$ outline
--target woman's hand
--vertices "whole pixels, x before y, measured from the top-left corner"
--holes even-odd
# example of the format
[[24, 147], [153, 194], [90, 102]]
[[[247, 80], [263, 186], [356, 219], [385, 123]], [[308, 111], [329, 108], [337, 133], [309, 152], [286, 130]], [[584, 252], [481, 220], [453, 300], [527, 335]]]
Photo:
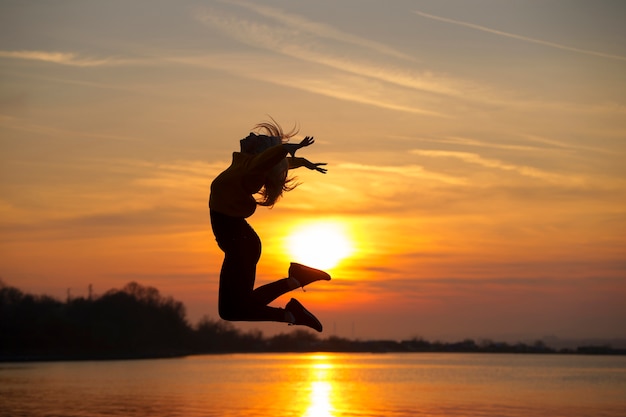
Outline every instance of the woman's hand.
[[295, 154], [298, 149], [309, 146], [314, 143], [314, 138], [312, 137], [307, 136], [298, 144], [293, 144], [289, 143], [283, 144], [283, 145], [289, 154], [293, 157], [295, 157]]
[[299, 147], [305, 147], [309, 146], [314, 143], [314, 137], [311, 137], [307, 136], [300, 142]]
[[325, 168], [320, 167], [328, 164], [324, 163], [313, 163], [305, 159], [304, 160], [304, 166], [309, 169], [311, 170], [315, 170], [323, 174], [327, 173], [327, 168]]

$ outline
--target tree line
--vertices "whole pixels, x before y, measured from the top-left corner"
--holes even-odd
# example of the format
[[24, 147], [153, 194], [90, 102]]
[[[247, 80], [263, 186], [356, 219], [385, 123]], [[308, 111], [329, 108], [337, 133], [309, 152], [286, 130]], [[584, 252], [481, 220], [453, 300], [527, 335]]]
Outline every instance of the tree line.
[[132, 282], [120, 289], [113, 289], [100, 296], [69, 298], [64, 302], [48, 296], [30, 295], [0, 282], [0, 360], [108, 359], [164, 357], [209, 353], [244, 352], [298, 352], [321, 351], [350, 352], [499, 352], [522, 353], [626, 353], [606, 346], [583, 347], [568, 351], [557, 351], [540, 342], [529, 345], [520, 343], [514, 345], [484, 341], [479, 344], [470, 339], [455, 343], [430, 342], [419, 338], [402, 341], [384, 340], [358, 341], [333, 336], [323, 339], [307, 330], [299, 329], [269, 337], [257, 330], [242, 332], [231, 323], [206, 316], [193, 326], [188, 322], [184, 305], [170, 297], [165, 297], [155, 288]]

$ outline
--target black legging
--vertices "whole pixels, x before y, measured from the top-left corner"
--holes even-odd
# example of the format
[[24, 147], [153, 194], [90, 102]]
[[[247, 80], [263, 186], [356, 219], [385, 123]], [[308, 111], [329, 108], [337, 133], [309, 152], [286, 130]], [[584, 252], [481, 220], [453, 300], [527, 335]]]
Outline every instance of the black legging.
[[288, 277], [254, 289], [256, 266], [261, 254], [261, 242], [257, 234], [244, 218], [232, 217], [210, 210], [212, 228], [218, 245], [225, 255], [220, 275], [218, 310], [221, 318], [232, 321], [285, 321], [285, 309], [269, 307], [268, 304], [283, 294], [291, 290]]

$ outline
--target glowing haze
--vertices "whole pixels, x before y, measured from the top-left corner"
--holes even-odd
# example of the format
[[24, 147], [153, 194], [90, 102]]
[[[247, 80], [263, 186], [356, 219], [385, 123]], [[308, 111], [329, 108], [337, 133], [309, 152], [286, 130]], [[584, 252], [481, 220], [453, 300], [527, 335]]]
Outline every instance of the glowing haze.
[[[222, 257], [211, 234], [206, 203], [211, 179], [229, 164], [232, 152], [254, 124], [271, 115], [289, 129], [297, 122], [302, 135], [314, 135], [317, 143], [301, 153], [315, 162], [328, 162], [328, 175], [302, 170], [295, 172], [302, 184], [271, 209], [260, 208], [251, 221], [265, 245], [258, 272], [258, 283], [284, 277], [290, 262], [318, 250], [297, 248], [299, 240], [323, 245], [333, 281], [316, 284], [294, 295], [325, 322], [325, 334], [361, 338], [424, 338], [626, 337], [626, 28], [623, 2], [454, 0], [388, 1], [138, 1], [90, 2], [1, 2], [0, 13], [0, 275], [4, 283], [35, 294], [85, 296], [90, 283], [96, 295], [134, 280], [185, 302], [192, 323], [205, 314], [216, 318], [217, 282]], [[268, 333], [290, 330], [281, 324], [253, 325]], [[326, 242], [311, 231], [332, 224]]]

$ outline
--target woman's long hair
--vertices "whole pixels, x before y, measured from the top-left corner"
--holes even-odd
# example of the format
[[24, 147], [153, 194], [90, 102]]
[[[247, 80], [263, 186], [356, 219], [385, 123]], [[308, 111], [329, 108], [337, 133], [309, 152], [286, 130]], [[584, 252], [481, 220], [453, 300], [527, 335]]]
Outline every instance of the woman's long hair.
[[[286, 157], [271, 169], [267, 174], [264, 185], [259, 192], [261, 198], [256, 202], [262, 206], [272, 207], [285, 192], [293, 190], [298, 184], [295, 177], [288, 178], [289, 163]], [[297, 134], [299, 130], [295, 125], [289, 132], [284, 132], [282, 128], [274, 119], [270, 117], [271, 122], [262, 122], [254, 126], [254, 129], [270, 137], [279, 139], [280, 143], [286, 143], [289, 139]]]

